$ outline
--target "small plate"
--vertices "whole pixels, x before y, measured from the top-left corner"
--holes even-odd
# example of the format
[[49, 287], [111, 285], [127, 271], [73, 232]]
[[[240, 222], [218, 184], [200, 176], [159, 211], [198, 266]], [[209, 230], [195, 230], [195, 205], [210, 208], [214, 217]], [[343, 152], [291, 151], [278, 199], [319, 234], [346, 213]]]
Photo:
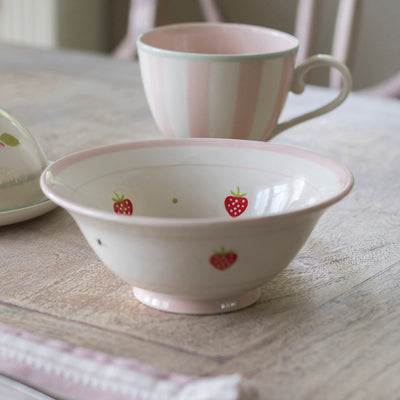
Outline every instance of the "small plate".
[[41, 201], [34, 204], [23, 207], [17, 209], [5, 211], [0, 212], [0, 226], [2, 226], [24, 221], [37, 217], [46, 213], [54, 209], [57, 205], [49, 200], [45, 199]]

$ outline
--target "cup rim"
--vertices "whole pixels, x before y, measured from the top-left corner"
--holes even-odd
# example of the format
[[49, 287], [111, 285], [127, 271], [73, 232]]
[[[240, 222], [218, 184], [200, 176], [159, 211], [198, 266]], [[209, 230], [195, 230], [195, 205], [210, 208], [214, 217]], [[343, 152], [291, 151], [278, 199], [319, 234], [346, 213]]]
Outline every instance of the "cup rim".
[[[152, 54], [170, 58], [207, 61], [238, 61], [279, 58], [297, 53], [300, 43], [296, 37], [288, 33], [275, 29], [262, 26], [247, 24], [220, 22], [191, 22], [187, 23], [182, 23], [165, 25], [154, 28], [139, 35], [136, 41], [138, 50]], [[165, 31], [179, 29], [187, 27], [195, 27], [198, 26], [221, 26], [240, 27], [249, 29], [267, 31], [273, 35], [285, 37], [295, 42], [295, 45], [288, 49], [280, 51], [268, 52], [237, 54], [224, 54], [196, 53], [186, 52], [164, 49], [144, 43], [143, 39], [148, 35], [156, 31]]]

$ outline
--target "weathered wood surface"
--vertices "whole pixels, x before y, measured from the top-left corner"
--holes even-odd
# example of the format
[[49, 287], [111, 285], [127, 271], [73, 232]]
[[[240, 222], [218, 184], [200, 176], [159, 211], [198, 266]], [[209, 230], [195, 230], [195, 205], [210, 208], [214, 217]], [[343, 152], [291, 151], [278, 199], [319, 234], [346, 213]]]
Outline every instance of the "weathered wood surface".
[[[260, 302], [245, 310], [218, 316], [187, 316], [170, 314], [150, 309], [135, 300], [130, 287], [108, 271], [92, 252], [69, 215], [60, 209], [33, 220], [0, 228], [0, 322], [38, 334], [119, 356], [132, 357], [157, 367], [185, 374], [208, 375], [239, 372], [261, 390], [261, 399], [396, 399], [400, 392], [400, 178], [400, 102], [353, 95], [336, 111], [287, 131], [276, 138], [276, 142], [307, 148], [331, 157], [348, 166], [355, 176], [355, 186], [351, 194], [324, 215], [306, 245], [289, 267], [264, 287]], [[50, 158], [55, 159], [70, 152], [102, 144], [159, 137], [143, 95], [138, 66], [131, 62], [113, 60], [94, 55], [64, 52], [44, 52], [0, 45], [0, 106], [22, 120], [41, 143]], [[313, 88], [301, 97], [292, 97], [284, 114], [297, 113], [333, 96], [330, 92]]]

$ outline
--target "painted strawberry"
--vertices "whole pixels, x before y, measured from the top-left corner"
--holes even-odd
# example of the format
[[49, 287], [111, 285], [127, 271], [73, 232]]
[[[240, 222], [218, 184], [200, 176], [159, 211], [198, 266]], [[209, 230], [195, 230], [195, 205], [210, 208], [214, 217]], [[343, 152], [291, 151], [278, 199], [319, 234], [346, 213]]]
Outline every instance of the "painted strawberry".
[[115, 197], [111, 197], [114, 202], [113, 207], [115, 213], [117, 214], [128, 215], [132, 215], [133, 211], [133, 207], [132, 202], [128, 199], [126, 199], [124, 194], [120, 195], [119, 193], [115, 192], [114, 193]]
[[225, 207], [228, 213], [231, 217], [235, 218], [242, 214], [246, 209], [248, 205], [248, 201], [245, 197], [247, 193], [241, 194], [240, 191], [239, 187], [237, 187], [237, 193], [230, 191], [232, 195], [225, 198]]
[[212, 266], [217, 269], [222, 271], [225, 270], [233, 265], [237, 259], [237, 255], [233, 250], [229, 250], [227, 251], [223, 246], [219, 251], [215, 251], [213, 255], [210, 257], [209, 261]]

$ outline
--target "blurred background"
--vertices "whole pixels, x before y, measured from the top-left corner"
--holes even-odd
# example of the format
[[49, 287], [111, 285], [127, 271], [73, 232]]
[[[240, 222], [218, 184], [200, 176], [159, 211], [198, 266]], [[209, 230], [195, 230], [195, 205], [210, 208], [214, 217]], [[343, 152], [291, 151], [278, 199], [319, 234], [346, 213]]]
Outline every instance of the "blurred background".
[[[65, 48], [95, 52], [111, 55], [126, 34], [130, 4], [130, 0], [0, 0], [0, 41], [9, 43], [47, 48]], [[354, 80], [354, 86], [356, 90], [371, 86], [397, 73], [400, 69], [400, 0], [363, 0], [356, 47], [351, 58], [351, 68]], [[218, 0], [218, 4], [229, 22], [246, 23], [276, 28], [293, 34], [296, 16], [297, 0]], [[160, 5], [157, 11], [156, 25], [203, 20], [198, 0], [159, 0]], [[334, 29], [336, 10], [338, 6], [338, 0], [316, 0], [322, 2], [322, 9], [319, 32], [314, 43], [313, 53], [330, 53], [332, 33]], [[324, 86], [328, 84], [328, 75], [323, 73], [312, 75], [313, 83]]]

